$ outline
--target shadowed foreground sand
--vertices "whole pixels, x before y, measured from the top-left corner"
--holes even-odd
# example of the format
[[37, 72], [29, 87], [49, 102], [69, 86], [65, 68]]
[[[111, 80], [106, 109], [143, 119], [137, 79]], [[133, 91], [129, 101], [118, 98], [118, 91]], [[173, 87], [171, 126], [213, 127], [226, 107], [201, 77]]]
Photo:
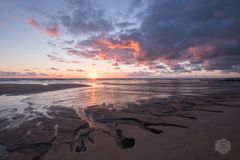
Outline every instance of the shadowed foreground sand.
[[[52, 118], [41, 116], [39, 118], [26, 122], [20, 126], [15, 128], [9, 129], [3, 128], [9, 124], [8, 119], [0, 119], [0, 151], [1, 159], [16, 160], [36, 159], [53, 160], [61, 159], [65, 160], [84, 159], [92, 160], [96, 159], [101, 160], [111, 159], [122, 160], [144, 160], [148, 159], [153, 160], [162, 159], [167, 160], [180, 159], [180, 160], [225, 159], [238, 160], [240, 157], [240, 128], [238, 124], [240, 117], [240, 95], [236, 93], [217, 95], [207, 95], [206, 97], [188, 96], [179, 96], [162, 99], [141, 100], [139, 104], [129, 103], [127, 108], [117, 111], [110, 105], [90, 106], [84, 110], [82, 119], [77, 115], [73, 109], [60, 106], [54, 106], [50, 107], [49, 114]], [[215, 145], [216, 141], [223, 138], [231, 142], [231, 147], [229, 152], [225, 154], [221, 154], [215, 150]]]

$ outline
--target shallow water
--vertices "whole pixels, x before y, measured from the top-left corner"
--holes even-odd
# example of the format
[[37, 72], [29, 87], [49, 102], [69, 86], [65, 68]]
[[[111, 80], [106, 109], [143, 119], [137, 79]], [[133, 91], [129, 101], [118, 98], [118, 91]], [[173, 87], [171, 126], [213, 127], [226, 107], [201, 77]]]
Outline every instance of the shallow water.
[[52, 118], [48, 114], [48, 108], [53, 105], [60, 105], [73, 108], [81, 117], [82, 110], [88, 106], [100, 104], [109, 104], [116, 109], [120, 109], [126, 107], [126, 103], [132, 102], [136, 104], [139, 100], [153, 98], [167, 98], [171, 96], [189, 96], [187, 95], [196, 96], [205, 96], [211, 94], [217, 94], [223, 92], [231, 92], [235, 90], [239, 90], [240, 86], [240, 82], [229, 82], [213, 79], [126, 79], [116, 79], [94, 80], [78, 79], [58, 80], [54, 79], [50, 80], [34, 79], [14, 79], [8, 80], [0, 80], [0, 83], [37, 84], [41, 84], [45, 85], [55, 83], [74, 83], [87, 84], [92, 85], [89, 87], [77, 88], [46, 92], [42, 93], [16, 96], [0, 96], [0, 120], [7, 120], [12, 122], [7, 127], [14, 127], [26, 121], [42, 115]]

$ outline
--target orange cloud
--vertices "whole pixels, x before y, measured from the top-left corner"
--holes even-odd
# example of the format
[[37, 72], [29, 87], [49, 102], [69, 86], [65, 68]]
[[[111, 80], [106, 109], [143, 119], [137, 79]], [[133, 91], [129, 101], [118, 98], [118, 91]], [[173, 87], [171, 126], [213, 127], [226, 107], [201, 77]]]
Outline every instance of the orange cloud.
[[104, 60], [108, 60], [116, 62], [119, 64], [124, 64], [128, 65], [133, 64], [136, 60], [140, 60], [145, 53], [143, 49], [141, 47], [140, 42], [137, 41], [132, 39], [115, 39], [104, 37], [99, 37], [97, 38], [92, 38], [92, 39], [79, 42], [75, 47], [76, 48], [65, 48], [68, 52], [69, 55], [73, 55], [82, 56], [89, 58]]
[[29, 17], [28, 20], [28, 24], [33, 27], [51, 36], [59, 36], [60, 34], [60, 32], [58, 28], [56, 27], [47, 27], [41, 24], [33, 17]]
[[103, 60], [108, 60], [109, 58], [106, 54], [102, 53], [100, 53], [99, 56], [100, 59]]
[[121, 43], [115, 43], [110, 40], [106, 39], [102, 39], [101, 38], [100, 43], [106, 46], [107, 48], [112, 49], [127, 49], [132, 50], [135, 58], [137, 58], [141, 56], [142, 52], [142, 50], [139, 43], [137, 41], [131, 40], [123, 40], [119, 42]]

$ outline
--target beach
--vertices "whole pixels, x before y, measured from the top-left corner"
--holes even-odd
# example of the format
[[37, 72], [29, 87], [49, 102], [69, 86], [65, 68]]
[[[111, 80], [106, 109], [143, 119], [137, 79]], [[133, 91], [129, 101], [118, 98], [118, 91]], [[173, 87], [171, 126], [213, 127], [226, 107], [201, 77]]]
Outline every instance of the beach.
[[[240, 158], [240, 154], [238, 150], [240, 146], [240, 128], [237, 123], [240, 119], [240, 91], [239, 82], [229, 82], [214, 80], [173, 80], [167, 81], [157, 80], [109, 81], [104, 80], [99, 82], [90, 82], [89, 85], [73, 85], [54, 86], [47, 90], [40, 87], [33, 92], [24, 91], [16, 95], [12, 92], [14, 87], [10, 88], [12, 93], [8, 92], [9, 96], [3, 95], [0, 100], [2, 102], [0, 110], [0, 153], [1, 159], [24, 159], [42, 159], [46, 160], [57, 159], [103, 159], [117, 159], [122, 160], [130, 159], [143, 160], [148, 159], [152, 160], [161, 159], [169, 160], [176, 159], [187, 160], [218, 159], [222, 160], [227, 159], [236, 160]], [[19, 84], [20, 87], [27, 88], [25, 84]], [[230, 142], [230, 147], [226, 142]], [[64, 90], [56, 90], [56, 88]]]

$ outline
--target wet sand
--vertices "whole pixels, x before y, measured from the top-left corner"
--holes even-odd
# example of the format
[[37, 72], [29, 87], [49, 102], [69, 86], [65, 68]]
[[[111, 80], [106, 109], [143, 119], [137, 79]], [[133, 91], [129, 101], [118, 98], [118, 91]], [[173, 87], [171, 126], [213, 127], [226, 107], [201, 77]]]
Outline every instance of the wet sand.
[[[106, 104], [91, 106], [85, 108], [81, 119], [73, 109], [62, 106], [51, 106], [49, 110], [50, 118], [42, 116], [27, 122], [16, 128], [1, 130], [0, 139], [0, 151], [1, 159], [15, 160], [36, 159], [52, 160], [59, 159], [69, 160], [80, 159], [92, 160], [96, 159], [101, 160], [113, 159], [120, 160], [147, 160], [145, 159], [154, 160], [160, 159], [169, 160], [177, 159], [182, 160], [190, 160], [215, 159], [222, 160], [226, 159], [237, 160], [240, 158], [240, 154], [239, 150], [240, 146], [240, 128], [238, 124], [240, 120], [240, 97], [239, 92], [233, 92], [226, 94], [222, 93], [202, 96], [174, 96], [163, 99], [156, 99], [142, 100], [137, 103], [128, 103], [124, 109], [120, 110], [115, 110], [112, 104]], [[215, 150], [215, 145], [216, 141], [223, 138], [231, 142], [231, 150], [226, 154], [221, 154]], [[1, 119], [0, 129], [7, 125], [8, 119]]]
[[50, 91], [51, 91], [66, 89], [70, 88], [85, 87], [89, 85], [79, 84], [50, 84], [46, 85], [38, 84], [0, 84], [0, 95], [5, 95], [3, 94], [12, 95], [18, 95], [25, 94], [38, 93]]

